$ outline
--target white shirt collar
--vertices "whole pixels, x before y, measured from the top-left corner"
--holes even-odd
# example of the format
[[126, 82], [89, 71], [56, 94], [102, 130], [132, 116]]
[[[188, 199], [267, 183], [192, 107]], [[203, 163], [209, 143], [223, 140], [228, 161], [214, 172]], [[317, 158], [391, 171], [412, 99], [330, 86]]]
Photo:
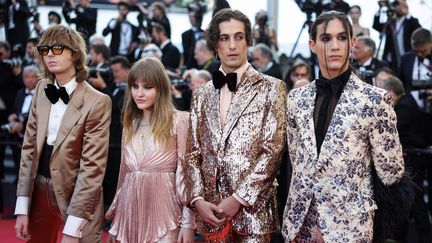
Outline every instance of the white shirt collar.
[[[247, 70], [250, 64], [248, 63], [250, 62], [246, 62], [246, 63], [236, 70], [233, 72], [237, 73], [237, 88], [241, 81], [241, 78], [243, 75]], [[226, 74], [224, 70], [223, 71], [222, 65], [221, 65], [219, 69], [225, 76]]]
[[367, 61], [362, 64], [362, 66], [367, 66], [371, 65], [372, 59], [372, 57], [370, 57]]
[[[75, 89], [78, 83], [76, 82], [76, 78], [74, 78], [72, 79], [63, 86], [61, 86], [65, 88], [67, 93], [69, 94], [67, 95], [71, 95], [71, 94]], [[56, 87], [60, 87], [59, 86], [57, 82], [56, 80], [55, 83]]]
[[170, 41], [170, 39], [167, 39], [160, 44], [160, 49], [163, 49]]
[[34, 95], [35, 93], [35, 89], [30, 90], [26, 88], [25, 89], [25, 94], [29, 94], [30, 93]]

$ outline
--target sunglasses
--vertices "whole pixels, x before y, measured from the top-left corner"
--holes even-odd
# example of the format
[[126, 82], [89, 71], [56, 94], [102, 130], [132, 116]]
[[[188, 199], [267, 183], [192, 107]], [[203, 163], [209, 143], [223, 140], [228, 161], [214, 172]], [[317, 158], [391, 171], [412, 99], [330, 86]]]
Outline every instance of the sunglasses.
[[51, 52], [55, 55], [61, 55], [63, 52], [65, 48], [71, 49], [70, 48], [64, 45], [53, 45], [51, 46], [38, 46], [37, 49], [39, 53], [41, 56], [45, 56], [48, 55], [48, 54], [51, 49]]

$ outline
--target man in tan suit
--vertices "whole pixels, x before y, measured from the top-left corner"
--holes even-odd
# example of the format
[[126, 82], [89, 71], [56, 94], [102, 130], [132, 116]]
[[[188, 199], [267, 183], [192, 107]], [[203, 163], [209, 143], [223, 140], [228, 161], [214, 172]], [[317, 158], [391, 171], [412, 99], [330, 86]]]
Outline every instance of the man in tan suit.
[[109, 128], [111, 116], [111, 103], [109, 97], [95, 90], [85, 81], [88, 75], [88, 69], [85, 65], [85, 42], [78, 32], [63, 26], [57, 26], [46, 29], [37, 48], [44, 78], [38, 83], [31, 106], [23, 146], [17, 192], [17, 201], [15, 213], [17, 217], [15, 228], [17, 237], [32, 242], [56, 242], [58, 230], [64, 226], [63, 231], [62, 242], [101, 242], [103, 213], [102, 184], [106, 166], [108, 148]]
[[221, 61], [221, 67], [213, 73], [213, 80], [194, 91], [191, 113], [191, 133], [185, 167], [186, 186], [189, 190], [189, 198], [191, 206], [196, 208], [198, 215], [198, 229], [206, 238], [207, 242], [270, 242], [270, 234], [280, 228], [277, 213], [276, 189], [277, 183], [275, 179], [284, 143], [285, 121], [285, 98], [287, 93], [285, 85], [282, 81], [258, 72], [247, 62], [247, 47], [253, 45], [250, 20], [238, 10], [225, 9], [217, 13], [213, 18], [206, 33], [208, 46], [216, 51]]

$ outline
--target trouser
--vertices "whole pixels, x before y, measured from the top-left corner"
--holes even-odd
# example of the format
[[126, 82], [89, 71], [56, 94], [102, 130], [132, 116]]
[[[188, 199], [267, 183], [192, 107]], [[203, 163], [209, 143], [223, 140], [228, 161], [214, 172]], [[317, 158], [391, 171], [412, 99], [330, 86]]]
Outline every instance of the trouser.
[[[59, 231], [62, 230], [65, 223], [61, 215], [55, 196], [52, 183], [50, 178], [47, 178], [39, 174], [36, 179], [31, 202], [31, 208], [29, 216], [29, 232], [31, 236], [30, 243], [56, 243]], [[90, 243], [101, 242], [102, 232], [102, 217], [103, 211], [101, 207], [95, 214], [94, 220], [87, 222], [83, 230], [83, 236], [80, 240], [81, 243]]]
[[267, 234], [259, 234], [245, 235], [237, 233], [236, 231], [231, 228], [233, 227], [229, 224], [231, 223], [226, 223], [224, 227], [218, 232], [213, 234], [204, 234], [205, 240], [208, 243], [270, 243], [271, 239], [271, 233]]

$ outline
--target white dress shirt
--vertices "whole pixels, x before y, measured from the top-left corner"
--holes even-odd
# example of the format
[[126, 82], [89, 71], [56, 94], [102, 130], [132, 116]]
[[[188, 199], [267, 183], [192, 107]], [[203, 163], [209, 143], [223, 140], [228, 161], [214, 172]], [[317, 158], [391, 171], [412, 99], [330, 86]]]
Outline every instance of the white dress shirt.
[[[413, 67], [412, 78], [413, 81], [430, 80], [432, 75], [432, 70], [429, 70], [430, 60], [425, 58], [421, 63], [419, 59], [416, 55]], [[425, 108], [425, 105], [424, 100], [421, 96], [421, 91], [419, 90], [413, 90], [412, 89], [411, 94], [414, 98], [421, 109]]]
[[[125, 20], [121, 22], [120, 31], [120, 41], [119, 46], [118, 53], [122, 55], [127, 55], [129, 50], [130, 45], [132, 41], [132, 30], [131, 26], [129, 22]], [[113, 18], [109, 24], [110, 28], [113, 29], [116, 27], [117, 21], [114, 19]]]
[[35, 91], [34, 89], [32, 90], [25, 89], [25, 97], [21, 110], [21, 114], [23, 114], [28, 113], [30, 108], [32, 99], [34, 95]]

